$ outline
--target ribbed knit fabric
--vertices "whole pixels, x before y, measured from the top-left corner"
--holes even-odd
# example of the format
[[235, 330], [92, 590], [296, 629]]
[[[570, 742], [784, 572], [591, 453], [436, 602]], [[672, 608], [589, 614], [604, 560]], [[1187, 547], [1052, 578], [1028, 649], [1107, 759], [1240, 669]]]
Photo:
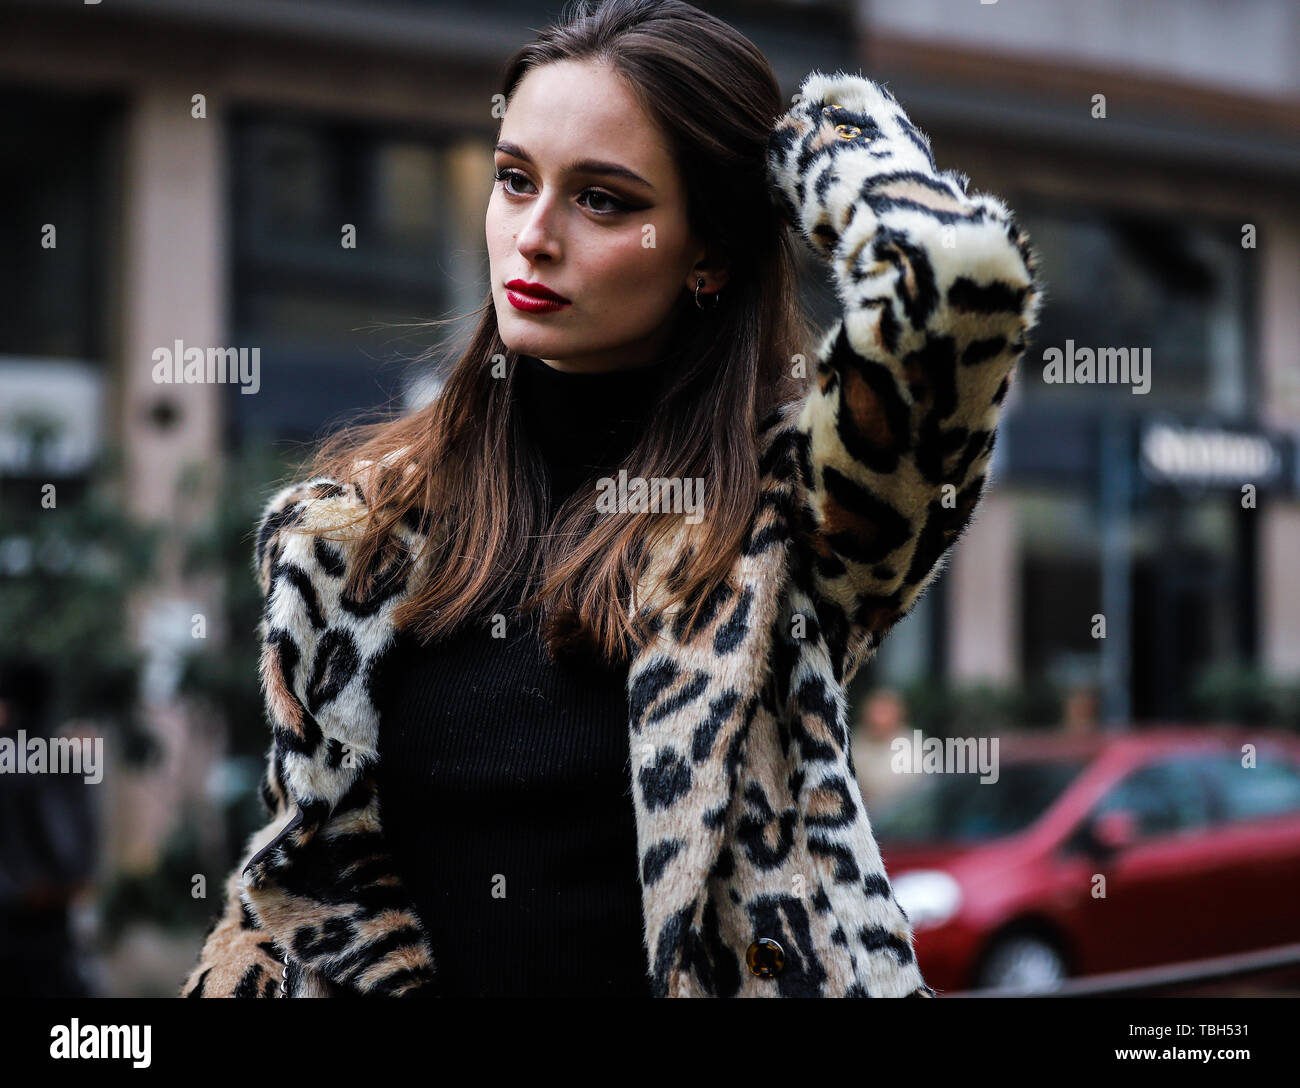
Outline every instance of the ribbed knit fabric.
[[[522, 997], [565, 996], [649, 997], [629, 759], [625, 667], [550, 661], [540, 640], [538, 619], [507, 612], [505, 639], [492, 638], [489, 622], [467, 624], [449, 640], [426, 649], [402, 633], [378, 683], [380, 712], [380, 794], [384, 827], [429, 937], [436, 963], [436, 992], [441, 996]], [[521, 387], [530, 436], [552, 479], [552, 498], [557, 504], [585, 479], [616, 465], [635, 444], [664, 372], [664, 365], [587, 376], [560, 372], [537, 359], [521, 357]]]

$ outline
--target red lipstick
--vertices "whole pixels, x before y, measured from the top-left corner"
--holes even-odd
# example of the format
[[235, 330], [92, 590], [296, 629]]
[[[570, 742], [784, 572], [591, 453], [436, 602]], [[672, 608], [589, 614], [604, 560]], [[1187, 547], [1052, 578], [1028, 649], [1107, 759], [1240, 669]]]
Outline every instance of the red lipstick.
[[570, 300], [564, 298], [540, 283], [534, 283], [518, 279], [513, 279], [505, 284], [508, 301], [516, 308], [525, 312], [544, 313], [556, 311], [570, 304]]

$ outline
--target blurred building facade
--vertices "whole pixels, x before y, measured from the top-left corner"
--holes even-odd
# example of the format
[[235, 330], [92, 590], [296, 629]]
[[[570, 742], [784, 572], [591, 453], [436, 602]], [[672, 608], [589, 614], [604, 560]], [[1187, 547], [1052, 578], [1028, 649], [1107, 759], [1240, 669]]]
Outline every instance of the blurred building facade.
[[[1043, 255], [1049, 302], [1011, 398], [994, 465], [994, 486], [944, 577], [883, 648], [872, 674], [886, 680], [1101, 681], [1111, 719], [1179, 716], [1189, 680], [1213, 661], [1236, 656], [1282, 674], [1300, 672], [1300, 582], [1291, 566], [1300, 551], [1300, 213], [1296, 210], [1299, 16], [1288, 0], [1113, 3], [917, 0], [799, 3], [701, 3], [738, 26], [765, 51], [790, 94], [808, 70], [858, 70], [888, 85], [934, 142], [940, 167], [958, 169], [1016, 210]], [[309, 439], [330, 421], [393, 396], [420, 396], [387, 349], [392, 324], [468, 312], [487, 296], [483, 216], [492, 181], [493, 98], [504, 57], [559, 11], [560, 3], [300, 0], [119, 0], [113, 4], [7, 2], [0, 51], [0, 113], [7, 127], [4, 287], [11, 302], [0, 320], [0, 473], [22, 462], [10, 426], [13, 407], [54, 411], [67, 425], [63, 467], [74, 478], [110, 438], [128, 452], [129, 498], [142, 516], [168, 520], [177, 473], [186, 461], [211, 462], [252, 437]], [[207, 754], [169, 703], [165, 682], [152, 694], [175, 772], [172, 785], [135, 800], [133, 841], [157, 841], [175, 804], [175, 791], [196, 789]], [[1151, 390], [1045, 383], [1042, 351], [1067, 345], [1151, 349]], [[258, 394], [219, 384], [158, 385], [153, 352], [176, 343], [261, 349]], [[180, 640], [192, 588], [173, 578], [150, 604], [141, 637], [175, 609]], [[1241, 482], [1258, 482], [1258, 506], [1242, 509]], [[57, 248], [40, 245], [47, 224], [57, 227]], [[339, 244], [346, 225], [356, 228], [356, 249]], [[1107, 639], [1093, 638], [1096, 614], [1106, 616]]]
[[[895, 672], [918, 670], [953, 679], [1100, 685], [1105, 718], [1174, 719], [1187, 713], [1190, 687], [1212, 664], [1235, 659], [1283, 677], [1300, 673], [1300, 583], [1291, 567], [1300, 550], [1300, 362], [1300, 223], [1294, 198], [1300, 166], [1300, 75], [1293, 61], [1300, 43], [1300, 11], [1287, 2], [1026, 3], [959, 4], [936, 0], [875, 0], [864, 7], [863, 70], [888, 84], [932, 138], [941, 167], [958, 168], [1013, 207], [1043, 256], [1048, 301], [1010, 399], [993, 466], [994, 488], [952, 561], [945, 583], [923, 603], [924, 618], [881, 652]], [[1044, 380], [1044, 351], [1150, 349], [1149, 387], [1052, 383]], [[1256, 506], [1243, 506], [1243, 484], [1256, 486]], [[1105, 639], [1093, 637], [1104, 615]]]
[[[53, 416], [62, 428], [55, 463], [69, 484], [82, 477], [108, 442], [126, 453], [126, 499], [142, 519], [177, 520], [176, 484], [187, 463], [216, 466], [240, 444], [268, 439], [305, 442], [370, 405], [419, 402], [429, 388], [401, 356], [414, 356], [400, 324], [470, 312], [488, 296], [483, 219], [493, 180], [500, 75], [506, 57], [560, 12], [561, 3], [322, 0], [116, 0], [109, 4], [4, 1], [0, 61], [0, 112], [12, 137], [7, 143], [4, 286], [12, 303], [0, 310], [0, 471], [21, 476], [30, 462], [17, 423], [30, 412]], [[131, 618], [135, 637], [152, 655], [144, 693], [147, 719], [161, 743], [165, 761], [146, 776], [110, 775], [106, 809], [108, 864], [149, 867], [187, 801], [211, 792], [219, 741], [175, 698], [176, 656], [191, 644], [190, 616], [216, 614], [216, 588], [181, 578], [173, 558], [164, 580]], [[854, 64], [853, 9], [844, 3], [717, 5], [763, 49], [786, 87], [818, 65], [843, 68]], [[176, 349], [183, 346], [259, 349], [261, 385], [250, 395], [236, 383], [160, 384], [154, 380], [155, 351]]]

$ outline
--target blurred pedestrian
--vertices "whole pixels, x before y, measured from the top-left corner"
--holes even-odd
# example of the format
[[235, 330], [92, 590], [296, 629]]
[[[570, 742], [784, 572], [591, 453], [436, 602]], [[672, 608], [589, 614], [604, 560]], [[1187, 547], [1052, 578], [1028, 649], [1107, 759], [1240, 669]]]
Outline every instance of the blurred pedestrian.
[[872, 691], [863, 702], [853, 738], [853, 759], [858, 781], [868, 808], [875, 809], [887, 802], [912, 783], [914, 776], [895, 773], [891, 768], [894, 740], [901, 737], [911, 743], [906, 704], [900, 693], [890, 687], [881, 687]]
[[[91, 996], [79, 968], [71, 914], [75, 899], [91, 885], [97, 848], [96, 823], [91, 786], [80, 773], [59, 773], [57, 766], [47, 765], [44, 771], [9, 769], [0, 774], [0, 993], [12, 998]], [[32, 738], [48, 742], [52, 678], [44, 666], [32, 660], [11, 659], [0, 665], [0, 736], [15, 746], [16, 760], [23, 761]]]
[[1064, 734], [1068, 736], [1085, 736], [1096, 732], [1099, 725], [1099, 693], [1093, 685], [1078, 685], [1068, 690], [1065, 696], [1061, 726]]

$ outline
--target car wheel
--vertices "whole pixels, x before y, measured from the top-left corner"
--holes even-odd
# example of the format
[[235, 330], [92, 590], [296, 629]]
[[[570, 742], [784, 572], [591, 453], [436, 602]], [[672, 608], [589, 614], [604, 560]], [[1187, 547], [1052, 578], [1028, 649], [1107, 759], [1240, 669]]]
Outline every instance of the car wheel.
[[980, 971], [977, 985], [981, 988], [1014, 988], [1032, 992], [1045, 992], [1058, 989], [1067, 978], [1067, 969], [1063, 956], [1051, 942], [1039, 936], [1019, 934], [1006, 936], [997, 940], [987, 954]]

